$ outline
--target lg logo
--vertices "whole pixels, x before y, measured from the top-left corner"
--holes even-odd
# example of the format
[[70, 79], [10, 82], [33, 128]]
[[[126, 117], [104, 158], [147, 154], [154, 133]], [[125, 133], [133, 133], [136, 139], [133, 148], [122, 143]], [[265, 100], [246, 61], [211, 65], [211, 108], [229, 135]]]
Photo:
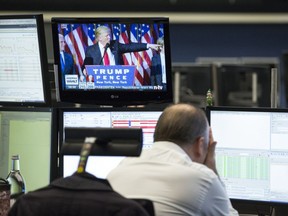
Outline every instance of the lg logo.
[[118, 99], [119, 97], [119, 95], [111, 95], [111, 99]]

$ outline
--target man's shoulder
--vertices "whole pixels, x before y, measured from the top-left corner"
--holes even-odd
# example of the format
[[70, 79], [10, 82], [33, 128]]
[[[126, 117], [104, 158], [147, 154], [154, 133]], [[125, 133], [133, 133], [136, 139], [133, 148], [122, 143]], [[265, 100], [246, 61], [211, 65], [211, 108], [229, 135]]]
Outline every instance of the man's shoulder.
[[199, 163], [193, 162], [192, 161], [191, 167], [194, 171], [198, 173], [198, 175], [206, 178], [207, 179], [213, 179], [218, 178], [218, 177], [213, 170], [209, 168], [205, 165]]
[[86, 48], [86, 51], [92, 49], [96, 49], [98, 47], [98, 43], [94, 43], [96, 44], [91, 45]]
[[67, 52], [64, 52], [64, 56], [67, 58], [72, 58], [72, 54]]
[[110, 43], [110, 45], [119, 44], [120, 42], [116, 40], [111, 40]]
[[156, 51], [152, 57], [152, 59], [159, 60], [160, 60], [160, 53], [157, 52]]

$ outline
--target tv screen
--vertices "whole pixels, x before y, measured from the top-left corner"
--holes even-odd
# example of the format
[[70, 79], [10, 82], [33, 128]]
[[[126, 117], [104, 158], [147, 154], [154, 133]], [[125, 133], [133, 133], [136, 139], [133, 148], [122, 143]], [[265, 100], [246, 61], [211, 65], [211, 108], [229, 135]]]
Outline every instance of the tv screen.
[[217, 141], [216, 152], [216, 161], [218, 172], [225, 185], [230, 198], [237, 201], [288, 204], [288, 191], [286, 183], [288, 176], [288, 148], [287, 144], [288, 136], [288, 109], [283, 109], [261, 108], [211, 107], [206, 110], [208, 116], [215, 140]]
[[39, 14], [40, 15], [6, 15], [0, 16], [0, 105], [12, 105], [43, 106], [49, 104], [51, 99], [49, 84], [45, 36], [44, 31], [43, 16]]
[[238, 64], [232, 65], [224, 64], [217, 67], [217, 82], [216, 91], [217, 97], [215, 102], [220, 106], [232, 106], [255, 107], [271, 107], [271, 69], [276, 67], [275, 65], [265, 64], [252, 65]]
[[[91, 128], [95, 127], [108, 128], [142, 128], [143, 136], [143, 150], [148, 149], [152, 146], [155, 127], [159, 117], [162, 112], [162, 109], [148, 109], [116, 108], [112, 109], [106, 108], [61, 108], [59, 111], [59, 140], [63, 143], [65, 128], [84, 128], [82, 127]], [[121, 162], [126, 157], [118, 156], [89, 156], [86, 171], [100, 178], [106, 178], [109, 172]], [[65, 177], [71, 175], [77, 170], [79, 160], [80, 156], [60, 155], [60, 175]], [[60, 142], [60, 148], [63, 145]]]
[[64, 102], [68, 102], [84, 104], [117, 105], [145, 104], [152, 103], [169, 103], [173, 101], [172, 90], [170, 42], [169, 33], [169, 18], [54, 18], [52, 20], [52, 28], [56, 77], [58, 86], [57, 90], [58, 100]]
[[183, 102], [184, 103], [190, 103], [196, 106], [202, 107], [206, 107], [206, 96], [209, 89], [213, 92], [212, 71], [212, 64], [184, 63], [174, 63], [172, 67], [174, 78], [174, 99], [175, 103]]
[[57, 143], [54, 139], [55, 135], [53, 131], [52, 123], [54, 114], [50, 108], [37, 107], [39, 108], [16, 107], [12, 108], [8, 107], [1, 107], [0, 110], [0, 177], [6, 178], [12, 167], [11, 156], [18, 154], [20, 157], [20, 170], [25, 180], [27, 192], [32, 191], [45, 186], [56, 177], [57, 162], [56, 154], [57, 156]]

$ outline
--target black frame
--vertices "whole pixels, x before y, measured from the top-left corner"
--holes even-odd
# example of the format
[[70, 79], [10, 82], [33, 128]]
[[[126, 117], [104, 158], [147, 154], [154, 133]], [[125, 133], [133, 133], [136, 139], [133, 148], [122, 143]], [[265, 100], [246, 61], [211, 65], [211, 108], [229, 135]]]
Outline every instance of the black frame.
[[[56, 93], [58, 96], [58, 100], [62, 102], [85, 104], [100, 105], [125, 106], [128, 105], [140, 105], [154, 103], [171, 103], [173, 100], [172, 77], [171, 60], [170, 41], [169, 22], [169, 18], [163, 17], [151, 17], [141, 18], [137, 17], [109, 18], [105, 17], [101, 18], [66, 18], [52, 17], [51, 22], [52, 26], [52, 30], [54, 53], [54, 62], [56, 71], [55, 72], [56, 83], [58, 87], [56, 85]], [[58, 32], [58, 24], [71, 24], [92, 23], [99, 24], [128, 23], [132, 24], [135, 23], [164, 23], [165, 47], [166, 65], [167, 91], [154, 91], [148, 90], [144, 91], [134, 90], [119, 90], [99, 89], [91, 91], [65, 90], [62, 87], [61, 76], [60, 72], [61, 68], [59, 60], [60, 58]]]
[[[225, 64], [217, 66], [217, 73], [216, 77], [217, 83], [217, 102], [219, 106], [239, 106], [250, 107], [248, 106], [255, 107], [271, 107], [271, 69], [276, 67], [273, 65], [264, 63], [256, 65], [250, 64]], [[254, 71], [258, 76], [258, 83], [262, 85], [262, 92], [261, 96], [257, 96], [258, 102], [257, 104], [253, 104], [252, 101], [246, 101], [242, 102], [239, 100], [237, 105], [230, 105], [228, 99], [228, 94], [230, 91], [237, 90], [237, 84], [240, 84], [239, 80], [241, 80], [241, 76], [248, 74], [252, 74]], [[232, 82], [228, 79], [232, 79]]]
[[0, 112], [46, 112], [51, 114], [51, 122], [50, 129], [51, 127], [50, 144], [50, 182], [54, 180], [58, 177], [58, 147], [57, 143], [58, 139], [57, 135], [58, 135], [57, 127], [53, 126], [57, 123], [56, 113], [54, 109], [53, 108], [43, 107], [10, 107], [6, 106], [8, 107], [0, 107]]
[[124, 3], [117, 0], [110, 0], [109, 3], [100, 5], [96, 2], [92, 0], [79, 1], [73, 0], [69, 1], [69, 5], [65, 0], [54, 0], [47, 2], [40, 2], [36, 0], [29, 0], [28, 2], [24, 2], [21, 0], [16, 0], [12, 1], [6, 1], [1, 10], [17, 10], [21, 11], [25, 10], [50, 11], [55, 11], [59, 12], [63, 11], [76, 12], [74, 11], [88, 12], [115, 12], [113, 13], [122, 12], [145, 12], [149, 11], [158, 12], [192, 12], [196, 13], [203, 12], [214, 12], [230, 13], [237, 12], [248, 13], [283, 12], [287, 12], [288, 8], [287, 2], [283, 0], [270, 1], [266, 0], [261, 1], [257, 0], [247, 1], [247, 0], [232, 2], [226, 0], [210, 1], [200, 1], [202, 0], [187, 1], [189, 0], [172, 2], [164, 0], [152, 1], [154, 0], [149, 0], [137, 2], [133, 0], [126, 0]]
[[95, 107], [60, 107], [54, 110], [57, 111], [57, 125], [55, 124], [54, 126], [58, 132], [58, 138], [57, 138], [59, 153], [57, 154], [59, 157], [59, 164], [58, 177], [63, 177], [63, 156], [64, 156], [61, 152], [64, 143], [63, 142], [65, 138], [63, 137], [64, 132], [63, 130], [64, 128], [63, 121], [64, 123], [63, 114], [66, 111], [77, 112], [127, 112], [139, 112], [139, 113], [147, 111], [158, 111], [162, 112], [165, 108], [165, 106], [157, 106], [153, 107], [142, 107], [138, 108], [134, 107], [129, 108], [125, 107], [118, 107], [114, 108], [110, 107], [101, 107], [103, 108]]
[[[288, 115], [288, 109], [282, 108], [259, 107], [235, 107], [229, 106], [231, 107], [225, 106], [208, 106], [205, 111], [209, 124], [211, 123], [211, 114], [210, 116], [211, 111], [237, 111], [258, 112], [266, 112], [283, 113], [287, 113]], [[251, 205], [255, 207], [256, 206], [257, 213], [262, 210], [267, 212], [267, 206], [268, 204], [271, 208], [284, 207], [288, 207], [288, 201], [286, 202], [272, 201], [254, 200], [248, 199], [240, 199], [230, 198], [233, 205], [237, 206], [237, 205], [241, 207], [241, 205]], [[263, 210], [263, 207], [265, 207], [265, 210]], [[213, 126], [212, 128], [212, 133], [213, 131]], [[240, 133], [239, 136], [241, 136]]]
[[179, 72], [179, 84], [178, 82], [179, 89], [176, 89], [176, 86], [174, 82], [174, 92], [179, 91], [179, 95], [178, 102], [185, 103], [190, 103], [196, 106], [201, 107], [206, 107], [206, 96], [209, 89], [213, 92], [213, 64], [191, 63], [174, 63], [172, 65], [173, 75], [173, 79], [176, 83], [175, 74]]
[[38, 107], [46, 106], [50, 106], [51, 104], [51, 92], [49, 79], [48, 66], [47, 54], [46, 45], [45, 35], [44, 24], [43, 14], [25, 14], [21, 15], [17, 14], [19, 15], [2, 15], [1, 14], [0, 19], [35, 19], [36, 21], [37, 28], [38, 40], [40, 59], [42, 77], [42, 81], [44, 100], [43, 102], [16, 102], [4, 101], [0, 101], [0, 105], [7, 106], [40, 106]]

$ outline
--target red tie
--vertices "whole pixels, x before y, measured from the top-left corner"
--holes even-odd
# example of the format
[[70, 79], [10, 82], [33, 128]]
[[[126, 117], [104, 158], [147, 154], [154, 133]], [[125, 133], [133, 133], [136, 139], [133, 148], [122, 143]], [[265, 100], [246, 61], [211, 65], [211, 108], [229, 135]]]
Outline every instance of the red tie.
[[110, 65], [110, 62], [109, 57], [107, 52], [105, 52], [104, 57], [104, 65]]

